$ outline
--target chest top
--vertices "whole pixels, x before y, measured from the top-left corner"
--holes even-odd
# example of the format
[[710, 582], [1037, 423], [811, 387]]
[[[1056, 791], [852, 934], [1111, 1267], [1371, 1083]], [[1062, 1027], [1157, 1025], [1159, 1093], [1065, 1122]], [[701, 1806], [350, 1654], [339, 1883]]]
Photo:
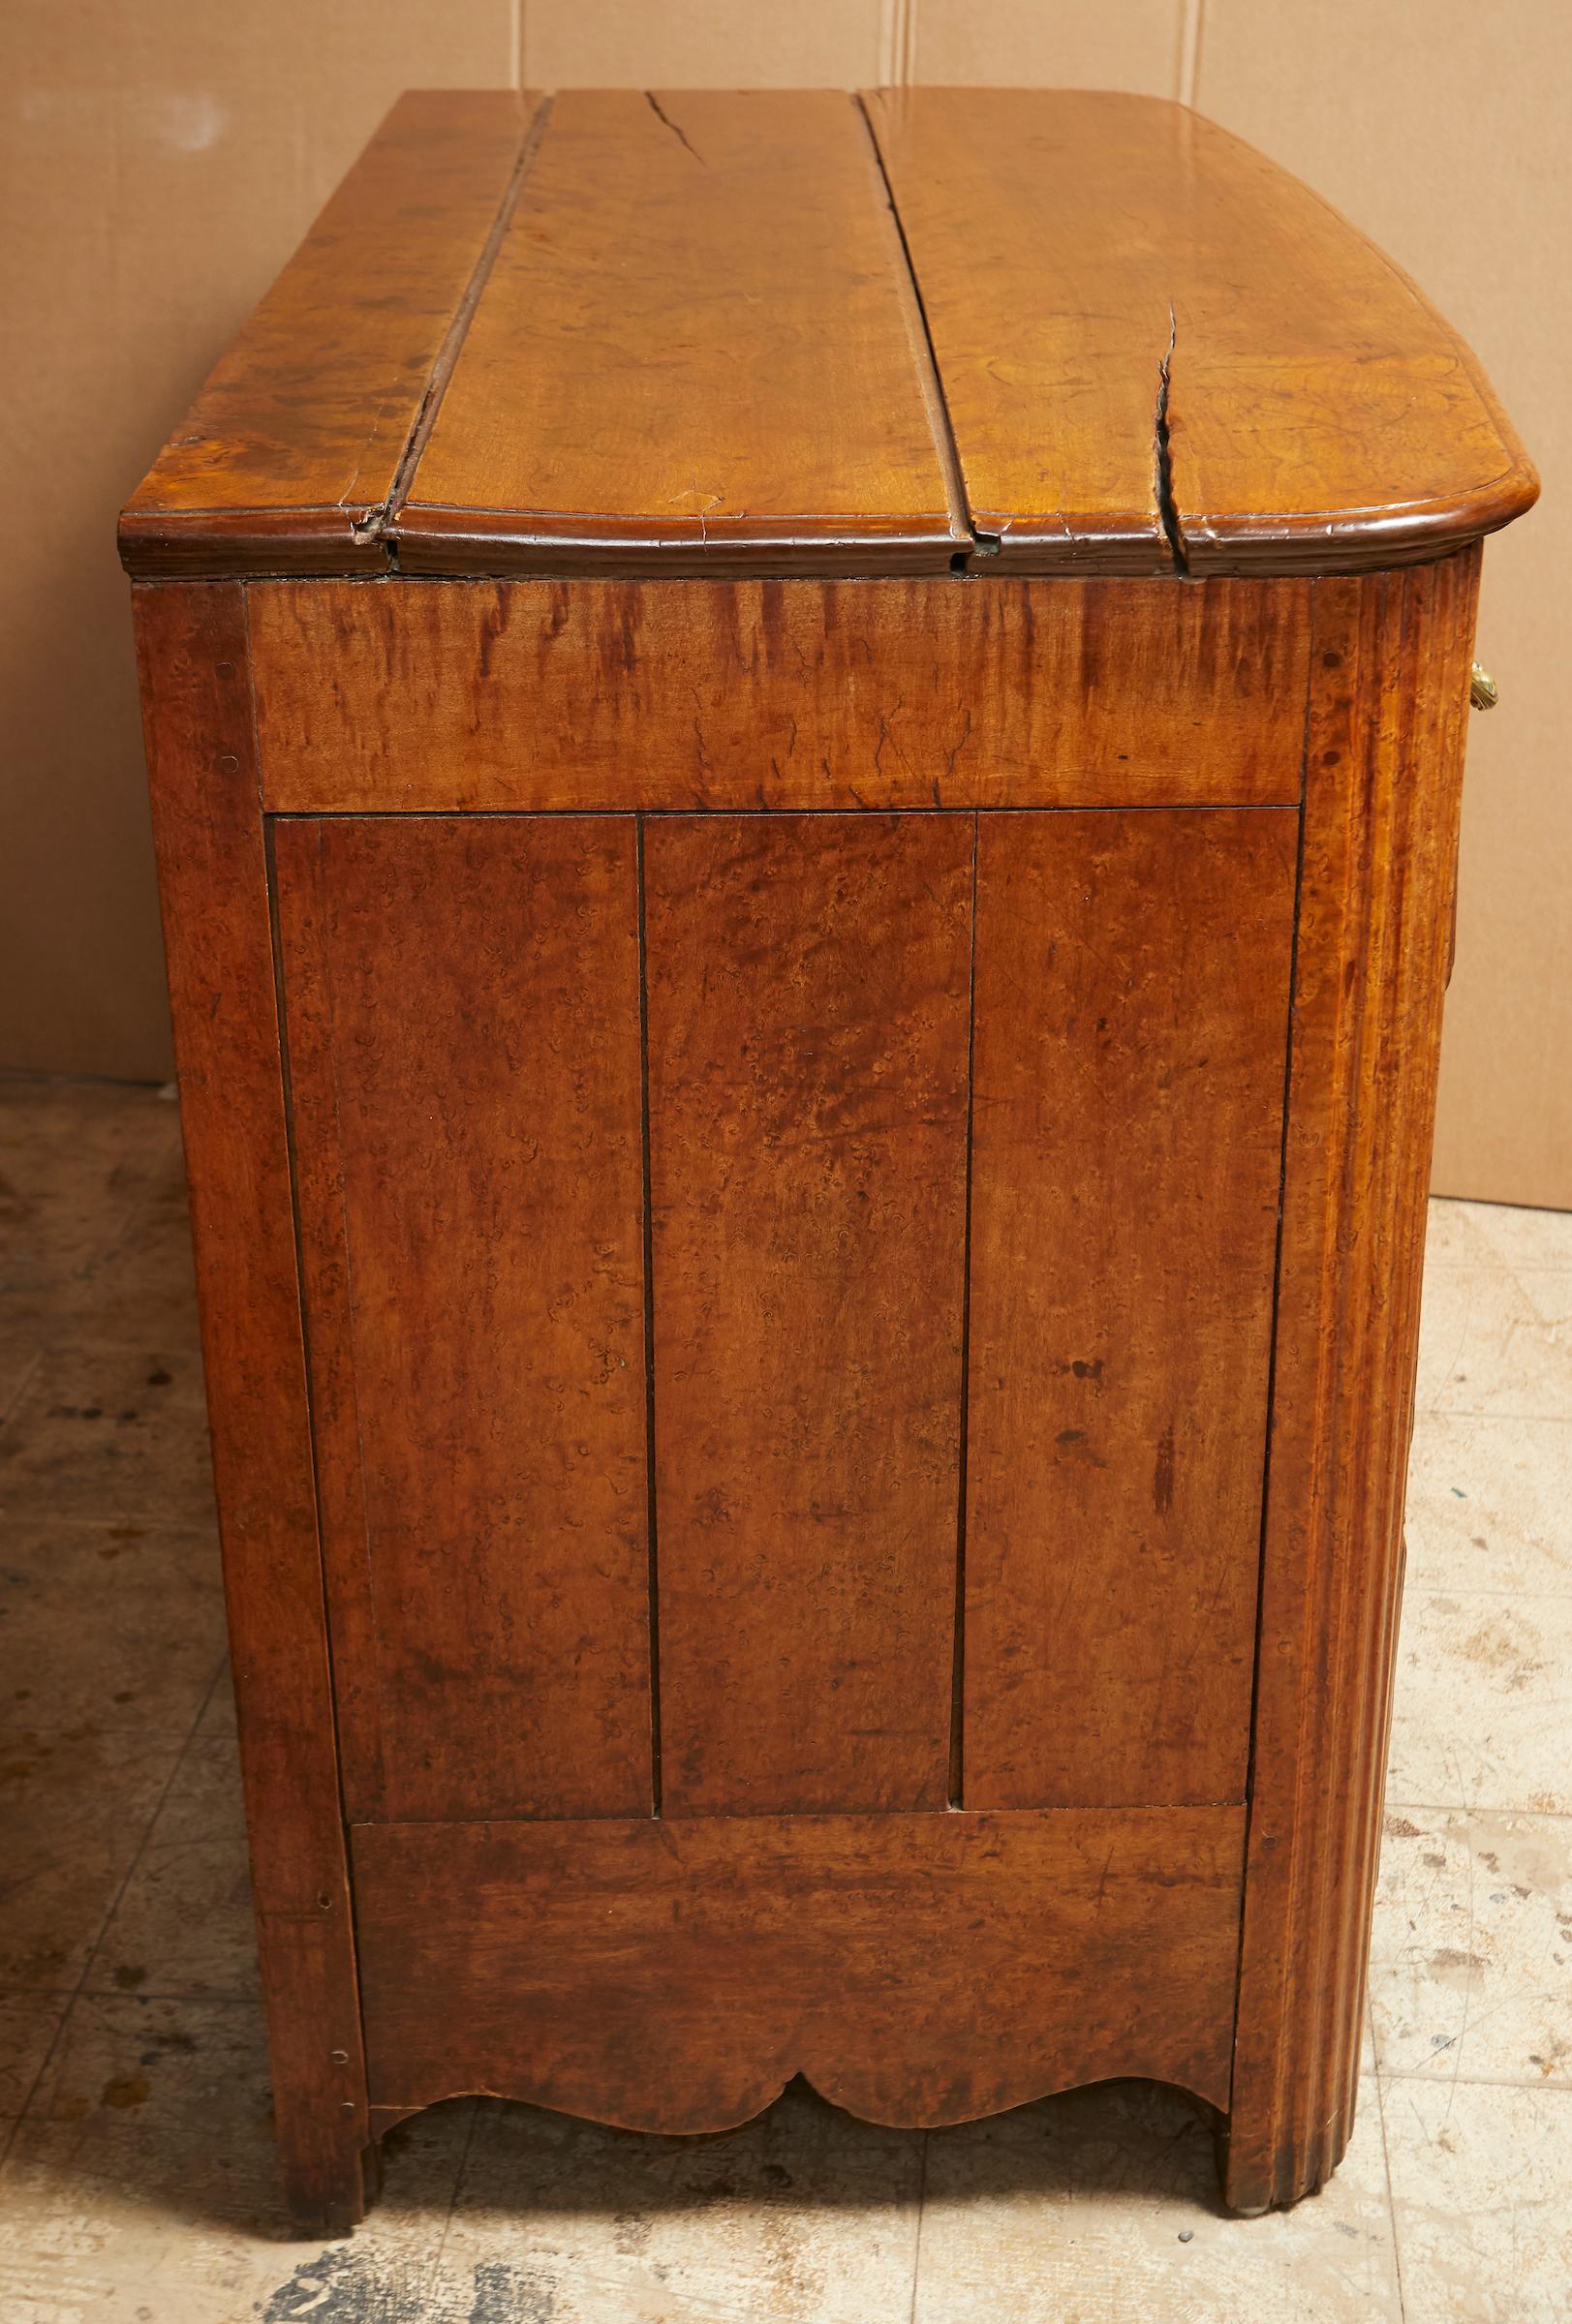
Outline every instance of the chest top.
[[1165, 101], [1081, 92], [925, 89], [876, 93], [417, 92], [403, 97], [208, 382], [121, 518], [122, 557], [138, 577], [289, 574], [1263, 574], [1349, 570], [1432, 558], [1514, 519], [1536, 496], [1535, 474], [1470, 352], [1402, 272], [1306, 187], [1203, 118]]

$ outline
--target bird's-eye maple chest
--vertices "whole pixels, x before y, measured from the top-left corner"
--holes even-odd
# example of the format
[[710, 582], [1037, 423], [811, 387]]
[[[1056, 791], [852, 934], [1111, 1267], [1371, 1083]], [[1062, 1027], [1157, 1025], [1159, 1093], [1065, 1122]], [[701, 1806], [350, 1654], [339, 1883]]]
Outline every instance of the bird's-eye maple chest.
[[874, 2121], [938, 2125], [1109, 2075], [1168, 2078], [1218, 2111], [1229, 2200], [1245, 2211], [1292, 2200], [1334, 2166], [1349, 2125], [1398, 1586], [1423, 1222], [1480, 538], [1530, 504], [1534, 475], [1467, 352], [1401, 274], [1301, 186], [1183, 108], [1127, 97], [926, 90], [908, 94], [417, 94], [401, 102], [127, 509], [280, 2140], [301, 2219], [343, 2224], [361, 2208], [365, 2155], [404, 2113], [484, 2090], [646, 2129], [712, 2131], [758, 2111], [793, 2074]]

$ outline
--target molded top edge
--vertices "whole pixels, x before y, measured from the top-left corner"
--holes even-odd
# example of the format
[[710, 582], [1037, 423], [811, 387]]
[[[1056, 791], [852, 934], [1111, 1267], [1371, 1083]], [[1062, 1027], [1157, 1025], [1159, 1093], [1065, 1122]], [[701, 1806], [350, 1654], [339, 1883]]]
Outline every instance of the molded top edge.
[[139, 578], [306, 573], [790, 575], [1314, 573], [1430, 560], [1510, 521], [1533, 504], [1539, 480], [1472, 354], [1404, 274], [1311, 191], [1215, 124], [1168, 101], [1106, 93], [926, 88], [849, 97], [840, 92], [416, 92], [402, 98], [209, 382], [121, 519], [122, 558]]

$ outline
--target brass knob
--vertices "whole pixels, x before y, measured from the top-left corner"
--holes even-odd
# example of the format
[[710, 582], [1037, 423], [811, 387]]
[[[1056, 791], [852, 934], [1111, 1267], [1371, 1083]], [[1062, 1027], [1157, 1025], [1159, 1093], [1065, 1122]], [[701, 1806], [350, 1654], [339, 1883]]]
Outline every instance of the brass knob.
[[1476, 660], [1471, 663], [1469, 687], [1470, 705], [1476, 710], [1488, 710], [1496, 706], [1499, 696], [1496, 683], [1487, 670]]

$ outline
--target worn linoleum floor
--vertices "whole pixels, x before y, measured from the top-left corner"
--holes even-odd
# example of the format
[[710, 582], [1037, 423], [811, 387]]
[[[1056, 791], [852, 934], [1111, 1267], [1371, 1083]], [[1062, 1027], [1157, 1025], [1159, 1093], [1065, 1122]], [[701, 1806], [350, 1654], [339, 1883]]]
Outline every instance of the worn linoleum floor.
[[796, 2088], [746, 2129], [702, 2142], [632, 2137], [493, 2100], [443, 2105], [392, 2136], [384, 2200], [350, 2242], [292, 2242], [275, 2192], [174, 1108], [149, 1091], [0, 1081], [0, 2324], [1164, 2324], [1563, 2323], [1572, 2310], [1572, 1216], [1445, 1203], [1433, 1205], [1403, 1623], [1361, 2119], [1350, 2155], [1328, 2188], [1288, 2215], [1239, 2222], [1218, 2213], [1208, 2136], [1183, 2099], [1147, 2086], [1107, 2086], [928, 2137], [862, 2126]]

